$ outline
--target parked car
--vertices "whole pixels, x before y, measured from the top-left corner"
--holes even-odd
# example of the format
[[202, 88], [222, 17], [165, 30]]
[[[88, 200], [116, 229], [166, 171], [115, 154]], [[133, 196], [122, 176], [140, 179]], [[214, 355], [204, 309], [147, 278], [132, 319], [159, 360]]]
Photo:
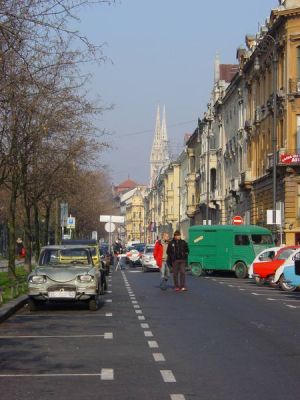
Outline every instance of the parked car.
[[281, 289], [288, 292], [292, 292], [296, 290], [297, 286], [293, 285], [286, 281], [284, 274], [284, 272], [285, 268], [294, 265], [295, 259], [298, 259], [300, 256], [300, 249], [297, 249], [290, 255], [280, 267], [276, 270], [274, 278], [274, 283], [278, 283]]
[[283, 278], [284, 283], [294, 287], [299, 287], [300, 285], [300, 252], [296, 253], [293, 258], [294, 259], [292, 264], [288, 265], [285, 266], [283, 271], [284, 279]]
[[99, 268], [100, 272], [101, 280], [101, 288], [102, 286], [104, 291], [108, 289], [107, 288], [106, 275], [108, 274], [106, 266], [103, 259], [101, 259], [99, 246], [97, 241], [94, 239], [63, 239], [62, 242], [63, 245], [82, 245], [87, 246], [90, 250], [93, 260], [93, 262], [96, 268]]
[[137, 245], [131, 246], [127, 248], [126, 257], [126, 263], [129, 263], [130, 267], [140, 266], [141, 264], [141, 257], [145, 247], [145, 244], [139, 243]]
[[54, 245], [42, 247], [37, 266], [28, 276], [28, 304], [30, 311], [35, 311], [39, 304], [60, 301], [87, 301], [90, 310], [97, 310], [98, 306], [99, 297], [102, 293], [100, 270], [94, 264], [90, 249], [86, 246], [72, 245]]
[[257, 262], [253, 264], [253, 276], [257, 284], [260, 285], [265, 284], [263, 283], [268, 282], [272, 285], [276, 285], [279, 284], [274, 282], [274, 278], [276, 270], [287, 260], [290, 255], [294, 253], [300, 246], [286, 246], [279, 249], [273, 259], [263, 262]]
[[152, 244], [145, 246], [144, 251], [141, 258], [142, 270], [144, 272], [146, 272], [152, 270], [156, 271], [160, 269], [159, 268], [157, 265], [153, 255], [154, 245]]
[[281, 247], [272, 247], [263, 250], [258, 254], [250, 265], [248, 269], [248, 276], [249, 278], [253, 278], [253, 267], [254, 263], [261, 262], [266, 262], [274, 259], [274, 258], [278, 251]]
[[271, 231], [263, 227], [252, 225], [200, 225], [198, 226], [193, 226], [189, 228], [189, 264], [193, 275], [200, 276], [203, 272], [226, 271], [233, 271], [238, 278], [246, 278], [248, 274], [248, 267], [253, 261], [256, 255], [263, 250], [270, 247], [274, 247]]

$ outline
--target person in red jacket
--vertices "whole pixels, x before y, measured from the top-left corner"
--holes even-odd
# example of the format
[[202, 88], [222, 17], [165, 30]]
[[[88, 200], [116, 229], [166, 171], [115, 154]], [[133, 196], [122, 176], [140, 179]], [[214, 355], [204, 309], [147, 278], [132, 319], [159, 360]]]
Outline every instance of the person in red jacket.
[[167, 288], [166, 284], [170, 275], [170, 273], [168, 265], [168, 259], [167, 250], [169, 242], [169, 235], [166, 231], [162, 234], [162, 238], [161, 240], [157, 240], [155, 244], [153, 254], [154, 258], [156, 261], [156, 263], [160, 269], [161, 273], [161, 282], [160, 286], [163, 290]]

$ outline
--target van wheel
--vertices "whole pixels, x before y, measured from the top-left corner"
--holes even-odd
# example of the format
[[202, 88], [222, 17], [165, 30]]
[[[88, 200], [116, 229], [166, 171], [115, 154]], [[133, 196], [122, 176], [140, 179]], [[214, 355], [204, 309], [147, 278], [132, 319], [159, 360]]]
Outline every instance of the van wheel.
[[293, 292], [295, 291], [297, 287], [289, 284], [284, 281], [284, 278], [282, 274], [279, 281], [280, 286], [283, 291], [289, 292]]
[[248, 270], [246, 265], [242, 262], [240, 261], [235, 264], [235, 269], [234, 267], [235, 274], [237, 278], [242, 279], [246, 278], [248, 274]]
[[192, 275], [196, 277], [200, 277], [203, 273], [203, 269], [201, 264], [199, 263], [195, 263], [191, 264], [191, 271]]
[[265, 284], [266, 280], [264, 278], [258, 277], [256, 277], [254, 278], [257, 285], [259, 286], [263, 286]]

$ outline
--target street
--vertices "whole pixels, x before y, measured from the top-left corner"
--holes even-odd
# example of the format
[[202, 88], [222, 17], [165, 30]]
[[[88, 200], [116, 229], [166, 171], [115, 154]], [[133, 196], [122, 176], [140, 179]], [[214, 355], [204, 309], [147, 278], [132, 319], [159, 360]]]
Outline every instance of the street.
[[287, 293], [268, 287], [259, 287], [249, 280], [239, 280], [230, 275], [223, 275], [195, 278], [187, 274], [188, 292], [175, 293], [171, 286], [164, 292], [159, 289], [159, 272], [141, 273], [140, 268], [112, 271], [108, 292], [104, 297], [104, 305], [96, 312], [88, 311], [86, 305], [48, 306], [32, 314], [26, 307], [0, 325], [0, 380], [2, 400], [71, 399], [171, 400], [197, 399], [202, 400], [248, 400], [257, 399], [288, 400], [297, 398], [300, 390], [299, 371], [300, 292]]

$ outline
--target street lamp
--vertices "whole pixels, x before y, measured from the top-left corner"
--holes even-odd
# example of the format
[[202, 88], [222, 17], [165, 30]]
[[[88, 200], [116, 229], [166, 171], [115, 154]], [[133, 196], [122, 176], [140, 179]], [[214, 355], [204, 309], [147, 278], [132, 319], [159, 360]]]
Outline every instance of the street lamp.
[[206, 165], [207, 171], [207, 179], [206, 183], [207, 183], [206, 204], [206, 223], [208, 226], [209, 216], [209, 212], [210, 184], [210, 138], [212, 134], [211, 129], [212, 124], [214, 117], [211, 103], [209, 103], [208, 106], [208, 110], [205, 114], [204, 120], [207, 124], [207, 161], [207, 167]]
[[[277, 46], [277, 42], [273, 36], [269, 34], [265, 34], [264, 38], [270, 39], [273, 43], [272, 61], [273, 67], [272, 88], [273, 86], [273, 106], [272, 141], [273, 165], [273, 188], [272, 192], [273, 212], [272, 211], [273, 216], [272, 221], [274, 225], [273, 230], [275, 235], [277, 230], [276, 225], [276, 212], [277, 178], [277, 156], [276, 152], [277, 146], [277, 75], [278, 63]], [[256, 56], [254, 63], [254, 69], [258, 72], [260, 68], [260, 65], [258, 56]], [[257, 52], [267, 52], [268, 48], [266, 42], [265, 43], [264, 47], [258, 48]]]

